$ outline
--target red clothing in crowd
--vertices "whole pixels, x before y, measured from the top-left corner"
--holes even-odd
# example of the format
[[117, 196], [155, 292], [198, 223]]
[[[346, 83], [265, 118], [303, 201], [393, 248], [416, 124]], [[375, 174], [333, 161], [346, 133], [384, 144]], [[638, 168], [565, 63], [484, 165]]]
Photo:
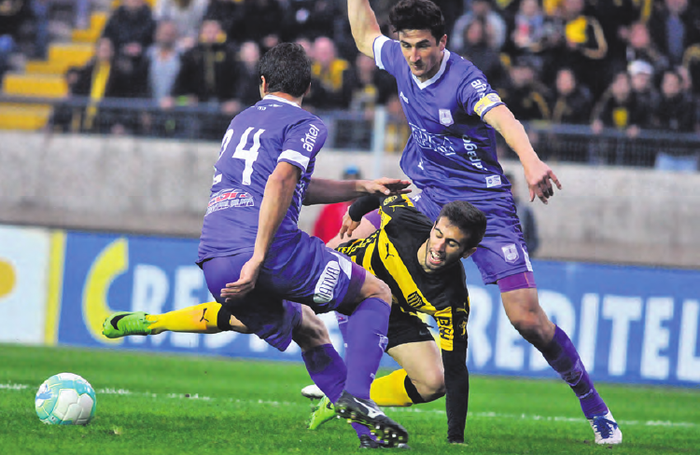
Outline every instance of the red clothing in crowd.
[[315, 223], [313, 231], [313, 235], [318, 237], [326, 243], [337, 235], [342, 225], [342, 219], [352, 202], [352, 201], [348, 202], [342, 202], [326, 205], [321, 211]]

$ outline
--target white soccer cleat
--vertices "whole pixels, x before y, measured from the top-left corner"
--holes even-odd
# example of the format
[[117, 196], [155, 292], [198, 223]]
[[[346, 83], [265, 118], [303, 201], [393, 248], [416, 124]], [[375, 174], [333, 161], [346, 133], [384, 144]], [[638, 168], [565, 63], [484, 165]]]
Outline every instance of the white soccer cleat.
[[597, 415], [590, 419], [589, 422], [595, 434], [595, 440], [596, 444], [620, 444], [622, 441], [622, 433], [610, 411], [605, 414]]
[[314, 384], [312, 384], [302, 388], [301, 392], [302, 396], [311, 399], [321, 399], [326, 395]]

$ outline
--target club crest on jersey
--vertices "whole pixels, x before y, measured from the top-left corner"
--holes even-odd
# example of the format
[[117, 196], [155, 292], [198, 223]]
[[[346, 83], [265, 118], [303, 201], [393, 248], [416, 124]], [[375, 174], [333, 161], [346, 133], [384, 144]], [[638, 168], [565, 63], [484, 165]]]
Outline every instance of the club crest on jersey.
[[439, 115], [440, 123], [445, 126], [451, 126], [454, 122], [451, 112], [449, 109], [439, 109]]
[[510, 245], [503, 246], [502, 249], [506, 262], [512, 263], [518, 260], [519, 256], [519, 254], [517, 248], [515, 244], [508, 244]]

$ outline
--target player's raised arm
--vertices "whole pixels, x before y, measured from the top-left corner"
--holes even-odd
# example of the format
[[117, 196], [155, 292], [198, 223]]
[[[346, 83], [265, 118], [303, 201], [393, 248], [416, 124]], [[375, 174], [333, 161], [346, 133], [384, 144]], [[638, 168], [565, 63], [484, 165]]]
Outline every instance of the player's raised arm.
[[515, 118], [510, 110], [504, 105], [500, 105], [493, 108], [483, 116], [483, 121], [495, 128], [504, 138], [506, 142], [518, 156], [524, 168], [525, 176], [529, 188], [530, 202], [537, 196], [545, 205], [554, 193], [552, 182], [561, 190], [562, 187], [557, 177], [548, 165], [541, 161], [532, 146], [525, 130], [521, 123]]
[[376, 38], [382, 34], [374, 12], [372, 9], [368, 0], [348, 0], [347, 4], [348, 14], [352, 34], [358, 50], [369, 57], [374, 58], [373, 45]]
[[332, 203], [348, 201], [366, 194], [396, 195], [409, 193], [411, 190], [407, 188], [411, 183], [411, 181], [393, 178], [384, 177], [374, 180], [337, 180], [312, 178], [306, 192], [303, 204], [308, 205]]

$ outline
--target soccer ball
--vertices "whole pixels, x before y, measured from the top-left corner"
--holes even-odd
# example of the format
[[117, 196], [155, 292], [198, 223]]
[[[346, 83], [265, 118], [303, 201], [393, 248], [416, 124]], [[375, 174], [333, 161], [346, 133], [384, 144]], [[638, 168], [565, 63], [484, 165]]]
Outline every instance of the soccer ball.
[[78, 375], [71, 373], [61, 373], [48, 378], [38, 389], [35, 399], [35, 409], [41, 421], [46, 424], [73, 425], [85, 425], [94, 417], [96, 409], [96, 397], [94, 389], [85, 379]]

